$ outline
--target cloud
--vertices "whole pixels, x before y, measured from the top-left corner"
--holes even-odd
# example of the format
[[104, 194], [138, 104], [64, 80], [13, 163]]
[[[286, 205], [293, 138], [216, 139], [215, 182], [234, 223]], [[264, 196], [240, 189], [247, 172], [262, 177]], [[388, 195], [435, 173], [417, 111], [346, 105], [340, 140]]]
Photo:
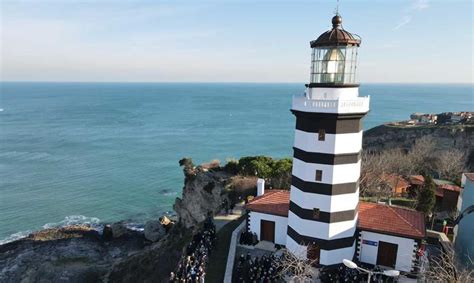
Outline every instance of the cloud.
[[410, 23], [413, 17], [413, 15], [406, 15], [402, 17], [398, 23], [394, 28], [394, 30], [397, 30], [406, 25]]
[[404, 15], [393, 29], [394, 31], [398, 30], [404, 26], [409, 24], [412, 20], [415, 14], [429, 8], [429, 0], [414, 0], [411, 4], [406, 10]]
[[429, 8], [429, 0], [416, 0], [412, 5], [412, 10], [419, 11]]

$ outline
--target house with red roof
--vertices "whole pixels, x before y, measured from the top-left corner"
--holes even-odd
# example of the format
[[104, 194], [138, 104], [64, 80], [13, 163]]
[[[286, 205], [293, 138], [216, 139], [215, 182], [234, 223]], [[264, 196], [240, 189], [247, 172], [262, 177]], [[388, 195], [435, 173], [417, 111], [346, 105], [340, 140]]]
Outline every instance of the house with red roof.
[[396, 174], [384, 174], [383, 176], [382, 174], [382, 179], [386, 185], [390, 188], [394, 196], [401, 196], [407, 193], [409, 188], [410, 188], [410, 184], [403, 176]]
[[[420, 248], [422, 240], [426, 237], [425, 221], [423, 213], [404, 208], [360, 201], [356, 212], [357, 226], [355, 237], [355, 252], [352, 258], [367, 264], [384, 266], [406, 272], [410, 272], [414, 270], [417, 252]], [[258, 190], [259, 194], [245, 206], [248, 213], [247, 224], [248, 230], [256, 233], [259, 240], [271, 242], [283, 246], [287, 246], [287, 233], [292, 228], [288, 226], [288, 217], [290, 210], [290, 190], [272, 190], [264, 191], [261, 178]], [[313, 211], [314, 215], [319, 212]]]

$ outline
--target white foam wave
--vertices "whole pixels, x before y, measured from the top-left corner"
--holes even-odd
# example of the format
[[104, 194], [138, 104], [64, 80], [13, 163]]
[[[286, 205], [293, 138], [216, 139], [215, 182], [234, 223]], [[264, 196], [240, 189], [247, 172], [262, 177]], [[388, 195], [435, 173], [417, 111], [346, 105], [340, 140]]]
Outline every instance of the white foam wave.
[[1, 245], [18, 240], [26, 237], [33, 232], [29, 230], [28, 231], [24, 231], [15, 233], [1, 240], [0, 241], [0, 245]]
[[[71, 215], [73, 216], [68, 216], [63, 220], [59, 222], [55, 223], [48, 223], [42, 226], [43, 229], [57, 228], [74, 225], [89, 225], [93, 229], [102, 232], [102, 225], [99, 218], [93, 217], [88, 217], [81, 215]], [[27, 231], [23, 231], [15, 233], [5, 238], [0, 240], [0, 245], [15, 241], [26, 237], [34, 231], [28, 230]]]
[[92, 228], [97, 229], [101, 227], [100, 219], [95, 217], [89, 217], [81, 215], [71, 215], [73, 216], [68, 216], [63, 220], [59, 222], [55, 223], [48, 223], [42, 226], [43, 229], [56, 228], [74, 225], [88, 225]]
[[134, 231], [143, 232], [144, 232], [144, 225], [140, 223], [126, 223], [125, 225], [127, 229]]

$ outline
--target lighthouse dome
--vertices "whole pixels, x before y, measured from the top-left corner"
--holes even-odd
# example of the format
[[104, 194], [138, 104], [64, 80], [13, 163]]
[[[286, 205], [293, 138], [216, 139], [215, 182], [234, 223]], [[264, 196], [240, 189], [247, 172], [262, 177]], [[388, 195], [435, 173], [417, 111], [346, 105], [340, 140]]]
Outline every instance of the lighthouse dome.
[[319, 47], [338, 46], [360, 46], [361, 40], [359, 36], [351, 33], [347, 31], [342, 28], [342, 17], [339, 15], [335, 15], [332, 19], [333, 28], [331, 30], [327, 31], [320, 35], [317, 39], [310, 42], [311, 48]]

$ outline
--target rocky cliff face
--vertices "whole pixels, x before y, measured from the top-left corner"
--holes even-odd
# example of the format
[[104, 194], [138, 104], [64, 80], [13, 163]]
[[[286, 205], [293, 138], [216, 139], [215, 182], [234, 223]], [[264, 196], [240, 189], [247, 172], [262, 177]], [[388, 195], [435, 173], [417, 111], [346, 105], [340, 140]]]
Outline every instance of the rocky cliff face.
[[185, 183], [181, 198], [177, 198], [173, 207], [178, 216], [178, 222], [186, 228], [192, 227], [205, 220], [209, 212], [215, 213], [221, 210], [222, 201], [227, 198], [226, 188], [230, 183], [231, 179], [234, 175], [221, 170], [217, 171], [204, 171], [199, 169], [190, 174], [185, 174]]
[[121, 236], [105, 240], [97, 231], [85, 226], [70, 226], [62, 228], [48, 229], [35, 233], [24, 239], [19, 240], [0, 246], [0, 282], [165, 282], [168, 275], [173, 270], [180, 256], [183, 247], [189, 239], [191, 231], [182, 231], [175, 229], [155, 243], [146, 240], [143, 234], [135, 231], [127, 230]]
[[432, 136], [436, 142], [439, 149], [445, 149], [456, 148], [464, 152], [468, 158], [468, 165], [472, 170], [474, 167], [474, 125], [431, 126], [402, 126], [380, 125], [364, 132], [363, 144], [364, 149], [373, 150], [381, 150], [393, 148], [409, 148], [414, 144], [415, 140], [425, 136]]

